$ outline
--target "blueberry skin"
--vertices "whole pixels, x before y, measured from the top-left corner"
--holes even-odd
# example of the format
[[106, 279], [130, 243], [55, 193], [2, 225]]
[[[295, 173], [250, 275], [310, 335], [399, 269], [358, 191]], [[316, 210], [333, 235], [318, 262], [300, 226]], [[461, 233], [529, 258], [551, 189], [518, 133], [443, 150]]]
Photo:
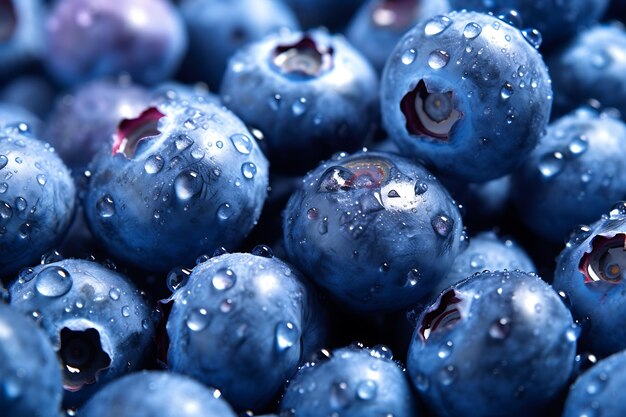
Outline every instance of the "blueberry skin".
[[61, 96], [57, 101], [48, 118], [46, 126], [45, 137], [55, 148], [67, 165], [74, 170], [75, 175], [82, 174], [96, 153], [104, 146], [111, 146], [112, 138], [121, 120], [137, 117], [150, 103], [150, 95], [146, 89], [131, 82], [128, 78], [121, 77], [117, 79], [99, 79], [80, 85], [70, 93]]
[[421, 165], [393, 154], [361, 152], [350, 156], [342, 154], [322, 164], [305, 176], [299, 189], [292, 195], [284, 212], [283, 225], [285, 248], [290, 260], [348, 309], [361, 312], [378, 312], [398, 310], [412, 305], [432, 290], [447, 272], [465, 240], [462, 221], [457, 207], [443, 186]]
[[626, 81], [623, 76], [626, 69], [626, 64], [622, 58], [626, 50], [626, 32], [623, 26], [618, 24], [599, 24], [578, 34], [569, 44], [548, 59], [549, 70], [553, 76], [555, 96], [554, 108], [556, 115], [562, 115], [593, 99], [597, 100], [605, 107], [613, 107], [619, 110], [622, 115], [626, 114]]
[[41, 0], [8, 0], [0, 3], [0, 13], [3, 17], [2, 27], [0, 31], [0, 80], [6, 79], [13, 74], [17, 74], [26, 67], [34, 63], [41, 56], [43, 40], [43, 31], [44, 5]]
[[553, 242], [561, 242], [569, 230], [574, 226], [591, 222], [610, 209], [614, 202], [626, 197], [626, 168], [623, 163], [626, 153], [623, 144], [626, 139], [626, 124], [608, 114], [599, 114], [592, 109], [582, 108], [557, 120], [548, 127], [546, 134], [519, 171], [514, 174], [512, 190], [513, 200], [524, 223], [538, 235]]
[[146, 270], [165, 271], [179, 265], [192, 265], [199, 255], [213, 252], [217, 247], [235, 248], [257, 222], [267, 193], [268, 179], [268, 163], [252, 136], [240, 120], [225, 108], [197, 96], [192, 100], [164, 100], [147, 110], [138, 118], [121, 125], [117, 135], [118, 139], [128, 140], [127, 148], [114, 148], [114, 155], [107, 149], [97, 155], [91, 167], [92, 175], [84, 204], [87, 221], [94, 234], [106, 247], [114, 257]]
[[[626, 331], [620, 320], [621, 314], [626, 314], [626, 308], [623, 302], [624, 281], [622, 277], [620, 260], [612, 262], [607, 250], [624, 243], [626, 233], [626, 212], [621, 205], [616, 205], [609, 216], [604, 215], [597, 221], [589, 226], [583, 225], [572, 230], [568, 242], [558, 258], [553, 285], [557, 291], [562, 291], [568, 298], [573, 317], [583, 324], [583, 331], [580, 342], [584, 349], [598, 356], [606, 356], [626, 348]], [[613, 264], [617, 265], [620, 274], [611, 274], [609, 269]]]
[[[381, 97], [383, 122], [388, 133], [405, 155], [421, 158], [443, 175], [469, 182], [484, 182], [507, 174], [520, 165], [537, 143], [548, 122], [552, 101], [552, 91], [549, 75], [541, 56], [518, 29], [492, 16], [471, 12], [460, 11], [422, 22], [404, 35], [387, 62], [382, 77]], [[439, 110], [436, 106], [443, 102], [448, 105], [446, 113], [429, 115], [426, 103], [432, 98], [433, 113]]]
[[326, 27], [334, 31], [338, 30], [347, 25], [353, 15], [366, 0], [343, 0], [339, 2], [332, 0], [284, 0], [287, 5], [295, 12], [303, 28], [308, 29], [320, 27]]
[[432, 293], [438, 295], [444, 290], [453, 285], [476, 273], [486, 270], [495, 271], [513, 271], [518, 270], [523, 272], [536, 273], [536, 268], [532, 261], [524, 249], [512, 240], [508, 239], [502, 239], [493, 232], [483, 232], [471, 238], [468, 247], [456, 257], [449, 272], [438, 284], [437, 289]]
[[[5, 128], [10, 127], [15, 128], [19, 131], [20, 129], [19, 123], [25, 123], [27, 126], [26, 130], [33, 134], [38, 135], [42, 132], [42, 123], [39, 118], [27, 109], [21, 106], [9, 103], [0, 102], [0, 128]], [[24, 126], [20, 128], [24, 130]]]
[[522, 27], [530, 27], [538, 30], [541, 34], [543, 40], [549, 43], [561, 42], [577, 34], [581, 29], [594, 23], [603, 16], [609, 5], [609, 0], [574, 0], [565, 2], [537, 0], [498, 0], [494, 1], [472, 0], [450, 0], [452, 8], [457, 10], [465, 9], [483, 12], [492, 12], [497, 14], [510, 10], [514, 10], [518, 12]]
[[302, 367], [289, 383], [281, 402], [281, 416], [314, 417], [336, 415], [344, 417], [372, 417], [393, 415], [395, 417], [416, 417], [420, 416], [409, 381], [400, 366], [391, 359], [390, 351], [382, 346], [371, 350], [354, 347], [348, 347], [334, 350], [329, 358], [319, 362], [308, 363]]
[[21, 131], [19, 127], [0, 128], [0, 204], [0, 276], [8, 276], [37, 261], [43, 253], [53, 248], [63, 237], [73, 217], [75, 206], [75, 187], [69, 172], [61, 160], [50, 146], [36, 139], [26, 130]]
[[563, 417], [579, 417], [585, 415], [600, 415], [604, 417], [619, 417], [626, 414], [626, 402], [622, 394], [622, 388], [626, 382], [626, 351], [622, 351], [602, 360], [578, 378], [570, 388], [564, 410]]
[[144, 365], [149, 355], [154, 334], [154, 325], [151, 310], [141, 294], [126, 277], [95, 262], [75, 259], [67, 259], [22, 270], [9, 289], [12, 307], [24, 314], [34, 317], [47, 334], [63, 364], [63, 386], [65, 390], [64, 404], [69, 405], [78, 405], [107, 383]]
[[420, 317], [408, 352], [407, 367], [413, 383], [430, 411], [437, 417], [467, 416], [519, 416], [538, 415], [567, 386], [573, 370], [576, 350], [576, 336], [571, 314], [551, 287], [534, 274], [500, 271], [477, 274], [449, 288]]
[[80, 411], [81, 417], [152, 417], [157, 415], [161, 417], [235, 417], [236, 415], [225, 401], [219, 398], [218, 393], [187, 377], [173, 373], [161, 371], [146, 371], [126, 376], [110, 384], [91, 398]]
[[[334, 36], [323, 30], [315, 30], [304, 33], [286, 33], [271, 35], [263, 40], [243, 48], [230, 61], [220, 90], [223, 103], [249, 125], [262, 131], [268, 148], [268, 156], [273, 166], [291, 172], [302, 172], [338, 151], [355, 151], [374, 135], [378, 119], [378, 81], [375, 72], [369, 63], [342, 36]], [[278, 61], [286, 56], [284, 64]], [[288, 56], [292, 51], [296, 57]]]
[[122, 8], [118, 3], [105, 0], [62, 0], [55, 3], [48, 17], [45, 28], [46, 45], [45, 49], [44, 62], [51, 76], [59, 83], [66, 86], [73, 86], [83, 82], [107, 76], [115, 76], [122, 72], [127, 72], [135, 80], [144, 84], [155, 84], [168, 78], [176, 71], [187, 48], [187, 39], [182, 18], [176, 7], [166, 0], [126, 0]]
[[173, 100], [184, 100], [193, 101], [195, 97], [200, 96], [205, 100], [220, 105], [220, 100], [219, 95], [210, 92], [206, 84], [201, 83], [191, 84], [186, 84], [175, 81], [168, 81], [161, 83], [151, 89], [152, 100], [157, 102]]
[[194, 81], [202, 81], [207, 82], [211, 89], [218, 89], [230, 58], [234, 53], [245, 45], [263, 38], [284, 28], [299, 30], [299, 24], [293, 12], [286, 6], [282, 0], [186, 0], [181, 2], [180, 9], [186, 24], [189, 40], [189, 48], [181, 70], [184, 78]]
[[346, 30], [346, 37], [372, 64], [378, 72], [382, 73], [383, 68], [389, 56], [398, 42], [407, 31], [420, 21], [433, 16], [449, 12], [450, 8], [449, 0], [402, 0], [398, 1], [370, 0], [362, 5], [352, 19]]
[[307, 285], [299, 272], [277, 258], [269, 258], [240, 253], [233, 253], [212, 258], [194, 268], [186, 284], [175, 292], [171, 298], [174, 302], [167, 324], [167, 331], [169, 338], [168, 364], [171, 370], [189, 375], [206, 384], [218, 388], [229, 402], [237, 409], [261, 410], [270, 403], [283, 387], [284, 382], [296, 372], [303, 359], [321, 347], [323, 341], [324, 324], [315, 295]]
[[0, 391], [0, 407], [3, 417], [21, 417], [25, 416], [42, 417], [57, 417], [61, 407], [62, 389], [60, 363], [47, 337], [32, 321], [10, 307], [0, 303], [0, 355], [3, 359], [0, 363], [0, 379], [4, 388]]

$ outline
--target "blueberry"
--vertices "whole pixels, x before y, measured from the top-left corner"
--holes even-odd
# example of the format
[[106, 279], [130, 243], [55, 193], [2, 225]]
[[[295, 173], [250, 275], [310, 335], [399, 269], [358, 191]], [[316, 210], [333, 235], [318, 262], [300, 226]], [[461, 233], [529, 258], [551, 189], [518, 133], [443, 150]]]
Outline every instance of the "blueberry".
[[206, 81], [213, 90], [219, 88], [220, 83], [227, 66], [228, 60], [238, 49], [251, 42], [260, 40], [266, 36], [285, 28], [293, 30], [299, 30], [298, 22], [292, 11], [280, 0], [183, 0], [180, 7], [187, 27], [189, 38], [189, 49], [181, 70], [184, 77], [194, 81]]
[[[597, 21], [602, 17], [608, 6], [610, 0], [581, 0], [559, 1], [531, 0], [450, 0], [453, 9], [466, 9], [485, 12], [492, 12], [523, 26], [536, 29], [540, 33], [543, 40], [549, 43], [557, 43], [572, 37], [583, 28]], [[510, 10], [514, 11], [512, 16]]]
[[60, 409], [62, 394], [62, 388], [60, 367], [56, 355], [45, 334], [30, 320], [8, 306], [0, 302], [0, 358], [0, 407], [3, 417], [21, 417], [25, 416], [40, 417], [56, 417]]
[[390, 57], [383, 73], [381, 92], [383, 122], [390, 136], [397, 143], [403, 154], [421, 158], [443, 175], [457, 178], [467, 182], [482, 182], [505, 175], [521, 164], [535, 146], [548, 122], [552, 101], [552, 90], [549, 76], [540, 54], [524, 37], [518, 29], [492, 16], [464, 11], [436, 17], [422, 22], [406, 33]]
[[280, 391], [285, 381], [295, 373], [303, 358], [320, 348], [323, 341], [324, 323], [312, 289], [307, 286], [300, 273], [279, 259], [239, 253], [217, 256], [195, 267], [188, 279], [172, 296], [173, 304], [167, 325], [169, 339], [168, 364], [172, 371], [186, 374], [219, 389], [235, 408], [259, 410], [268, 405]]
[[34, 63], [41, 55], [43, 43], [42, 25], [44, 14], [44, 5], [42, 0], [5, 0], [0, 3], [0, 81], [12, 75], [17, 74], [26, 67]]
[[185, 84], [175, 81], [166, 81], [155, 86], [151, 91], [152, 99], [157, 102], [173, 100], [184, 100], [193, 101], [196, 97], [201, 96], [204, 100], [215, 103], [216, 105], [220, 105], [220, 99], [218, 95], [210, 92], [206, 84], [201, 83], [191, 84]]
[[602, 106], [618, 108], [622, 115], [626, 115], [626, 81], [623, 76], [626, 71], [626, 61], [622, 58], [626, 52], [626, 33], [622, 24], [601, 24], [581, 32], [564, 48], [549, 58], [548, 62], [551, 73], [554, 77], [555, 101], [555, 111], [559, 116], [574, 109], [592, 99], [599, 101]]
[[626, 307], [623, 302], [624, 274], [622, 268], [626, 269], [623, 250], [626, 240], [626, 206], [620, 202], [611, 211], [609, 216], [604, 215], [601, 219], [589, 226], [585, 225], [578, 226], [571, 231], [567, 244], [557, 259], [554, 282], [555, 290], [564, 292], [570, 303], [573, 316], [584, 326], [580, 342], [584, 349], [600, 357], [606, 356], [626, 348], [626, 330], [621, 324], [619, 318], [622, 314], [626, 314]]
[[226, 109], [197, 95], [193, 100], [164, 100], [147, 109], [136, 118], [122, 120], [117, 130], [112, 150], [107, 148], [97, 155], [91, 167], [92, 174], [85, 202], [86, 217], [94, 234], [115, 257], [144, 269], [155, 271], [166, 271], [177, 265], [193, 265], [195, 258], [204, 253], [211, 253], [219, 246], [236, 247], [251, 229], [257, 220], [267, 193], [268, 179], [268, 164], [252, 136], [239, 119]]
[[[27, 131], [36, 135], [41, 134], [42, 128], [42, 123], [39, 118], [27, 109], [21, 106], [9, 103], [0, 102], [0, 128], [12, 127], [18, 130]], [[22, 126], [19, 124], [25, 124]]]
[[557, 120], [549, 126], [545, 137], [514, 177], [512, 193], [514, 201], [523, 220], [533, 231], [545, 239], [555, 242], [561, 242], [568, 230], [577, 225], [591, 222], [610, 209], [613, 203], [626, 195], [626, 171], [623, 162], [626, 157], [626, 149], [622, 146], [626, 138], [626, 125], [621, 121], [605, 113], [599, 114], [592, 109], [582, 108]]
[[3, 87], [0, 91], [0, 101], [23, 107], [33, 113], [38, 117], [44, 119], [50, 110], [57, 92], [55, 87], [50, 80], [40, 75], [29, 75], [28, 74], [14, 78]]
[[339, 2], [335, 0], [284, 0], [287, 4], [296, 14], [300, 22], [305, 29], [315, 28], [323, 26], [327, 27], [332, 30], [338, 30], [345, 26], [349, 21], [351, 17], [366, 0], [343, 0]]
[[110, 384], [91, 398], [80, 411], [80, 416], [89, 417], [152, 417], [157, 415], [161, 417], [235, 417], [236, 415], [225, 401], [219, 398], [219, 391], [212, 390], [191, 379], [181, 375], [159, 371], [146, 371], [126, 376]]
[[230, 61], [221, 88], [221, 97], [226, 105], [249, 125], [263, 132], [268, 150], [268, 156], [274, 167], [294, 172], [300, 172], [316, 165], [322, 158], [327, 158], [337, 151], [355, 151], [375, 134], [378, 110], [378, 81], [373, 68], [343, 37], [333, 36], [321, 29], [304, 33], [284, 33], [270, 36], [239, 51]]
[[73, 217], [75, 204], [75, 187], [68, 170], [50, 146], [34, 138], [24, 123], [11, 127], [0, 128], [0, 276], [7, 276], [38, 260], [42, 254], [56, 245], [63, 237]]
[[119, 3], [106, 0], [62, 0], [55, 3], [46, 22], [46, 40], [44, 62], [50, 73], [58, 83], [70, 86], [105, 76], [114, 76], [123, 71], [128, 72], [136, 81], [147, 84], [154, 84], [169, 78], [177, 68], [182, 59], [187, 46], [187, 39], [182, 18], [176, 7], [166, 0], [126, 0], [122, 7]]
[[391, 350], [383, 346], [378, 346], [370, 350], [357, 347], [342, 348], [333, 351], [329, 358], [319, 362], [311, 362], [302, 367], [290, 382], [287, 387], [281, 403], [281, 416], [313, 417], [335, 415], [345, 417], [373, 417], [377, 416], [416, 417], [422, 414], [418, 411], [410, 384], [400, 366], [392, 360]]
[[45, 137], [52, 144], [69, 167], [75, 169], [74, 175], [81, 174], [94, 156], [103, 146], [110, 146], [119, 121], [136, 117], [149, 105], [150, 97], [147, 91], [142, 87], [134, 84], [125, 76], [118, 79], [102, 79], [80, 84], [73, 92], [61, 96], [49, 116]]
[[566, 387], [573, 369], [576, 346], [576, 336], [571, 315], [552, 288], [535, 275], [519, 272], [485, 272], [474, 276], [447, 289], [420, 317], [409, 350], [407, 364], [409, 375], [432, 414], [439, 417], [466, 416], [519, 416], [538, 415]]
[[390, 54], [404, 33], [420, 21], [438, 14], [447, 13], [450, 9], [449, 0], [369, 0], [363, 4], [354, 16], [346, 30], [346, 35], [349, 41], [368, 58], [378, 72], [381, 72]]
[[286, 250], [290, 260], [349, 309], [364, 312], [392, 311], [408, 307], [430, 292], [447, 271], [460, 250], [464, 237], [462, 221], [457, 207], [443, 186], [421, 165], [392, 154], [362, 152], [350, 156], [340, 155], [324, 163], [305, 176], [300, 187], [291, 197], [284, 213], [284, 237]]
[[622, 351], [598, 363], [578, 378], [570, 388], [564, 410], [563, 417], [597, 416], [608, 417], [618, 417], [626, 414], [626, 402], [621, 392], [623, 386], [626, 382], [626, 352]]
[[108, 382], [143, 365], [149, 356], [151, 343], [154, 336], [154, 325], [150, 309], [140, 293], [126, 277], [97, 263], [82, 260], [68, 259], [24, 269], [10, 287], [11, 306], [17, 310], [36, 319], [45, 331], [62, 361], [65, 395], [64, 404], [69, 405], [79, 404]]

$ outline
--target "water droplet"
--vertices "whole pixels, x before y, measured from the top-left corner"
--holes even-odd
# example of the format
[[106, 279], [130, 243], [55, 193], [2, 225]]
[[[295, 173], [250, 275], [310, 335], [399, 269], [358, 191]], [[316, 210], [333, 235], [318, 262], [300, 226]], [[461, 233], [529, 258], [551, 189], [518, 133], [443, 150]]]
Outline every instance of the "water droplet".
[[203, 308], [194, 308], [190, 313], [187, 319], [186, 324], [188, 328], [192, 331], [197, 332], [204, 330], [208, 326], [210, 322], [210, 317], [207, 310]]
[[222, 313], [227, 313], [231, 311], [233, 307], [233, 301], [230, 299], [225, 299], [220, 303], [219, 308]]
[[321, 235], [326, 234], [328, 231], [328, 218], [326, 217], [325, 216], [319, 224], [318, 229], [318, 230]]
[[191, 273], [191, 271], [185, 268], [178, 267], [171, 270], [168, 274], [166, 278], [166, 282], [168, 289], [172, 292], [174, 292], [180, 288], [185, 286], [187, 284], [189, 276]]
[[178, 175], [174, 181], [174, 186], [175, 192], [177, 196], [180, 200], [186, 200], [190, 199], [201, 191], [202, 180], [196, 171], [190, 170], [186, 170]]
[[217, 216], [220, 220], [224, 221], [229, 219], [233, 213], [233, 210], [229, 203], [225, 203], [221, 205], [220, 205], [217, 210]]
[[452, 352], [453, 343], [449, 340], [447, 343], [441, 346], [438, 353], [438, 357], [441, 359], [445, 359], [449, 357]]
[[32, 230], [32, 226], [28, 223], [23, 223], [19, 228], [18, 234], [20, 238], [24, 239], [28, 238]]
[[0, 202], [0, 223], [5, 223], [12, 217], [13, 213], [12, 207], [7, 203], [5, 202]]
[[119, 300], [119, 299], [121, 295], [121, 291], [119, 288], [115, 287], [113, 288], [111, 288], [109, 292], [109, 296], [112, 300], [116, 301]]
[[425, 374], [421, 373], [417, 373], [414, 378], [414, 382], [417, 389], [421, 392], [425, 392], [429, 389], [430, 383], [428, 378]]
[[1, 184], [0, 182], [0, 194], [5, 193], [8, 189], [8, 184], [6, 182], [2, 182]]
[[418, 181], [415, 185], [414, 190], [416, 195], [421, 195], [425, 193], [428, 189], [428, 184], [424, 182]]
[[294, 346], [299, 339], [300, 335], [299, 331], [293, 323], [281, 321], [276, 326], [275, 333], [276, 349], [279, 353], [285, 351]]
[[272, 250], [269, 246], [261, 244], [256, 246], [252, 249], [250, 253], [255, 256], [258, 256], [268, 258], [272, 258], [274, 255]]
[[269, 103], [270, 108], [276, 111], [280, 108], [282, 98], [281, 98], [280, 94], [274, 94], [268, 101], [268, 105]]
[[407, 273], [406, 286], [412, 287], [416, 285], [418, 285], [417, 284], [421, 278], [421, 274], [419, 270], [415, 268], [413, 268]]
[[319, 213], [317, 208], [313, 207], [307, 210], [307, 219], [312, 220], [317, 220]]
[[291, 108], [293, 113], [295, 116], [299, 116], [303, 114], [307, 109], [307, 102], [306, 98], [302, 97], [301, 97], [293, 103]]
[[401, 62], [406, 65], [409, 65], [415, 61], [417, 54], [416, 50], [412, 48], [407, 50], [402, 54], [401, 58]]
[[424, 31], [427, 36], [433, 36], [441, 33], [447, 29], [452, 23], [451, 19], [446, 16], [439, 15], [441, 16], [436, 16], [429, 20], [424, 27]]
[[113, 198], [109, 195], [104, 195], [96, 204], [96, 210], [99, 216], [103, 218], [109, 218], [115, 214], [115, 204]]
[[242, 154], [248, 154], [252, 151], [253, 145], [252, 140], [247, 136], [243, 134], [235, 134], [230, 137], [230, 139], [233, 145], [238, 152]]
[[152, 155], [146, 159], [144, 166], [145, 171], [149, 174], [155, 174], [157, 173], [163, 168], [164, 162], [163, 158], [159, 155]]
[[503, 317], [493, 322], [489, 329], [489, 336], [494, 339], [503, 340], [509, 335], [511, 327], [510, 318]]
[[213, 275], [212, 279], [212, 283], [213, 287], [219, 291], [225, 291], [232, 288], [236, 281], [236, 276], [234, 272], [229, 268], [221, 268]]
[[610, 218], [615, 218], [622, 217], [626, 215], [626, 203], [625, 201], [621, 201], [612, 206], [612, 207], [609, 213]]
[[22, 212], [22, 211], [26, 210], [27, 206], [27, 201], [22, 197], [17, 197], [15, 201], [15, 205], [18, 211]]
[[474, 269], [475, 270], [483, 270], [485, 265], [484, 258], [481, 254], [474, 254], [470, 259], [470, 268]]
[[465, 27], [463, 33], [464, 37], [468, 39], [473, 39], [477, 37], [481, 34], [482, 30], [482, 27], [478, 24], [474, 22], [469, 22]]
[[513, 86], [508, 82], [506, 82], [502, 87], [500, 93], [501, 98], [504, 100], [508, 100], [514, 93]]
[[604, 389], [607, 383], [608, 379], [608, 375], [605, 373], [600, 373], [600, 374], [591, 381], [590, 381], [585, 390], [586, 390], [587, 394], [593, 396], [601, 393]]
[[36, 290], [42, 295], [48, 297], [59, 297], [67, 293], [71, 289], [73, 282], [69, 272], [63, 268], [56, 266], [49, 266], [42, 269], [37, 275], [35, 285]]
[[254, 163], [250, 162], [247, 162], [243, 164], [241, 168], [242, 174], [246, 179], [253, 179], [257, 171], [257, 169]]
[[41, 184], [39, 185], [43, 186], [47, 183], [47, 179], [45, 175], [43, 174], [38, 174], [36, 177], [38, 184]]
[[567, 235], [566, 242], [566, 246], [569, 247], [580, 244], [592, 234], [591, 228], [586, 225], [578, 225], [570, 230]]
[[525, 29], [521, 31], [521, 32], [527, 42], [529, 42], [535, 49], [539, 49], [542, 43], [542, 36], [540, 32], [538, 30], [534, 29]]
[[553, 152], [555, 153], [546, 154], [541, 157], [538, 167], [542, 175], [547, 178], [550, 178], [559, 174], [564, 168], [565, 164], [563, 156], [560, 152]]
[[348, 406], [350, 402], [350, 398], [347, 388], [348, 388], [347, 383], [343, 382], [334, 382], [331, 387], [329, 400], [331, 407], [335, 409], [339, 409], [344, 408]]
[[582, 135], [573, 138], [569, 144], [568, 149], [571, 155], [575, 156], [579, 156], [583, 154], [587, 151], [588, 147], [588, 142], [586, 137]]
[[378, 387], [375, 381], [370, 380], [366, 380], [359, 383], [357, 387], [356, 393], [358, 398], [362, 400], [367, 401], [375, 399], [377, 392]]
[[458, 375], [458, 373], [456, 369], [453, 365], [448, 365], [440, 370], [439, 375], [439, 380], [442, 385], [447, 386], [452, 384], [456, 379]]
[[431, 52], [428, 59], [428, 65], [433, 69], [440, 69], [444, 67], [448, 64], [449, 60], [449, 55], [446, 51], [438, 49]]
[[8, 160], [7, 156], [3, 155], [0, 155], [0, 169], [2, 169], [8, 164]]
[[443, 237], [447, 237], [451, 232], [454, 226], [454, 220], [447, 216], [443, 215], [438, 215], [432, 219], [431, 224], [433, 229], [439, 236]]
[[184, 122], [183, 126], [187, 129], [191, 130], [195, 130], [197, 127], [197, 122], [192, 119], [188, 119]]
[[389, 360], [393, 359], [393, 354], [390, 348], [386, 346], [381, 344], [382, 345], [377, 345], [373, 347], [370, 351], [370, 355], [376, 358]]
[[130, 307], [126, 305], [122, 307], [121, 312], [122, 316], [125, 317], [129, 317], [130, 315]]
[[390, 198], [398, 198], [400, 197], [399, 193], [395, 190], [390, 190], [387, 195]]

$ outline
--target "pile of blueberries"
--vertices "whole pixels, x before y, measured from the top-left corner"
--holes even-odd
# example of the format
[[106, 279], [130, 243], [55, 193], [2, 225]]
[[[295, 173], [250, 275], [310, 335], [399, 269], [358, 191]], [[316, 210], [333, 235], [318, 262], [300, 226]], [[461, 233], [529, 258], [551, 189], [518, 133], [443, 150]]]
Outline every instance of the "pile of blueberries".
[[626, 28], [626, 0], [0, 0], [0, 417], [500, 417], [626, 417], [626, 190]]

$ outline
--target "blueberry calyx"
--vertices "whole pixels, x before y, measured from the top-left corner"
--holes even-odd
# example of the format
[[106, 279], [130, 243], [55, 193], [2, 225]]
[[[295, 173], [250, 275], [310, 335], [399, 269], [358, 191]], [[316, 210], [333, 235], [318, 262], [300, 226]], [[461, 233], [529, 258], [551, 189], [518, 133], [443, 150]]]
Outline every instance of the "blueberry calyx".
[[440, 295], [436, 303], [426, 310], [422, 318], [419, 330], [419, 334], [423, 343], [428, 340], [431, 334], [439, 329], [449, 328], [462, 319], [463, 315], [461, 309], [464, 300], [458, 292], [453, 289], [449, 289]]
[[406, 127], [409, 133], [416, 136], [425, 136], [444, 141], [449, 140], [450, 133], [456, 122], [462, 118], [463, 114], [458, 110], [454, 106], [453, 92], [433, 92], [429, 91], [424, 80], [420, 80], [416, 87], [405, 95], [402, 99], [400, 104], [401, 110], [406, 119]]
[[112, 151], [113, 156], [120, 153], [128, 159], [132, 159], [136, 152], [139, 142], [158, 135], [161, 133], [158, 129], [158, 121], [166, 115], [162, 113], [155, 107], [150, 107], [142, 112], [137, 118], [131, 119], [123, 119], [119, 124]]
[[375, 26], [388, 28], [396, 30], [401, 30], [406, 28], [413, 23], [414, 19], [417, 14], [417, 10], [420, 2], [415, 0], [381, 0], [372, 5], [371, 20], [374, 25]]
[[623, 278], [626, 271], [626, 234], [621, 233], [611, 237], [607, 237], [599, 235], [594, 238], [591, 243], [591, 252], [585, 252], [579, 264], [579, 271], [584, 275], [584, 283], [588, 284], [601, 281], [613, 284], [619, 283]]
[[333, 48], [318, 43], [306, 33], [300, 40], [292, 44], [282, 45], [277, 46], [274, 50], [272, 61], [275, 67], [279, 69], [282, 73], [292, 75], [297, 75], [309, 78], [317, 77], [330, 70], [333, 65]]
[[17, 15], [15, 7], [13, 0], [2, 0], [0, 3], [0, 42], [4, 42], [9, 40], [13, 35], [17, 27]]
[[318, 186], [318, 192], [329, 192], [346, 191], [354, 189], [380, 189], [389, 176], [390, 166], [389, 162], [383, 159], [371, 158], [367, 158], [362, 160], [348, 163], [344, 166], [335, 166], [328, 168], [320, 178]]
[[61, 341], [59, 353], [64, 367], [63, 383], [64, 387], [67, 391], [74, 392], [79, 391], [83, 386], [97, 382], [99, 373], [109, 368], [111, 361], [110, 356], [106, 353], [102, 347], [99, 332], [91, 327], [83, 331], [79, 330], [72, 330], [66, 327], [61, 330], [60, 337]]

